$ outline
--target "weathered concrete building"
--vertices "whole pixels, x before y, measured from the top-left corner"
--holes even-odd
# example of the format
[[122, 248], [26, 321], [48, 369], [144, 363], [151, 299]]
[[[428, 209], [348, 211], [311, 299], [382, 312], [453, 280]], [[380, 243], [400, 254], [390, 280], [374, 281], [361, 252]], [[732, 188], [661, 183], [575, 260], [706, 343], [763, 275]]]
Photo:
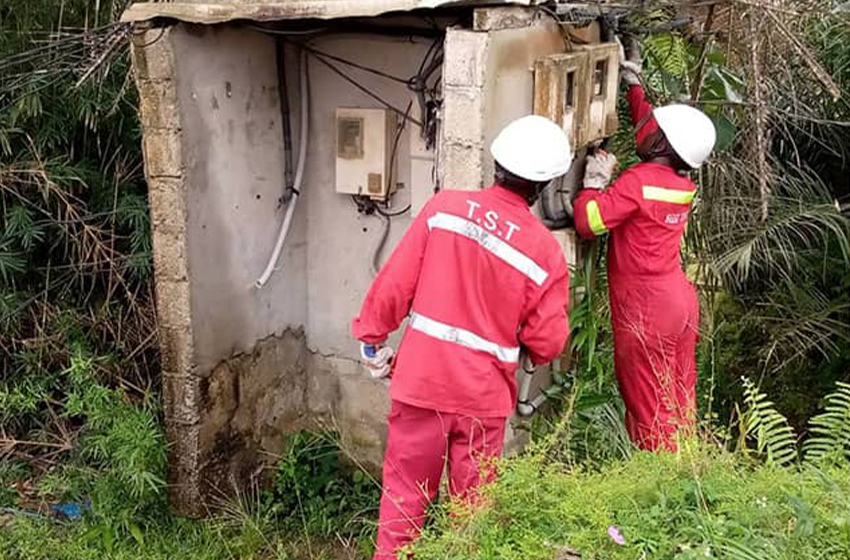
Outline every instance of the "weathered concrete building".
[[[378, 261], [387, 256], [435, 188], [476, 189], [488, 185], [493, 169], [487, 147], [503, 124], [534, 111], [554, 118], [572, 133], [578, 152], [616, 129], [616, 46], [601, 43], [596, 17], [562, 5], [544, 9], [525, 2], [442, 2], [438, 0], [306, 0], [251, 2], [209, 0], [205, 3], [135, 3], [123, 16], [137, 26], [133, 52], [144, 136], [145, 171], [149, 182], [173, 507], [183, 514], [201, 515], [215, 499], [249, 483], [281, 449], [286, 432], [322, 423], [340, 430], [346, 450], [366, 465], [380, 465], [388, 404], [386, 384], [369, 378], [358, 363], [358, 346], [348, 333]], [[571, 175], [548, 191], [540, 211], [574, 263], [575, 248], [564, 210], [582, 166], [576, 165]], [[553, 9], [572, 17], [574, 24], [558, 22]]]

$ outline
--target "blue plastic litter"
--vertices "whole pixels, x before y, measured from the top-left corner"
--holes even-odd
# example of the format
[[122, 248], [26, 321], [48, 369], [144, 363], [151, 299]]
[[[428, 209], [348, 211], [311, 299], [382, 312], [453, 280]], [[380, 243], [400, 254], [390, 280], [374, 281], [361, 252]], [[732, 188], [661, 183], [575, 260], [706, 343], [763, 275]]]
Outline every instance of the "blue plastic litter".
[[81, 518], [84, 510], [90, 509], [90, 501], [83, 502], [85, 503], [71, 502], [52, 505], [52, 509], [58, 516], [74, 520]]

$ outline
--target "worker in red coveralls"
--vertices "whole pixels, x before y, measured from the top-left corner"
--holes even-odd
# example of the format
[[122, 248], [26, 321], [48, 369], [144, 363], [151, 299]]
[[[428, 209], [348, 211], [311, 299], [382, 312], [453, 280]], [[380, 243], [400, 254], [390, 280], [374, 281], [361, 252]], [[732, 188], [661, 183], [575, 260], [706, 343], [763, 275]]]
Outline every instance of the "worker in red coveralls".
[[623, 172], [611, 185], [607, 186], [616, 165], [614, 155], [600, 151], [588, 158], [583, 188], [574, 201], [575, 224], [579, 235], [590, 239], [609, 232], [608, 275], [614, 342], [616, 376], [626, 408], [626, 425], [632, 441], [641, 448], [676, 450], [679, 428], [692, 424], [696, 411], [695, 397], [696, 375], [695, 348], [698, 337], [699, 310], [695, 290], [683, 272], [680, 260], [680, 246], [696, 187], [686, 174], [705, 162], [715, 145], [716, 133], [712, 121], [697, 109], [683, 105], [668, 105], [654, 110], [646, 101], [640, 78], [639, 55], [621, 64], [621, 77], [628, 85], [627, 98], [636, 132], [637, 151], [642, 162]]
[[[372, 285], [351, 330], [361, 344], [362, 359], [375, 378], [392, 374], [390, 386], [391, 410], [388, 419], [388, 437], [383, 469], [383, 489], [375, 559], [395, 558], [398, 551], [420, 533], [427, 504], [436, 496], [445, 463], [448, 467], [449, 489], [453, 497], [472, 500], [478, 483], [493, 476], [493, 469], [481, 464], [501, 454], [507, 418], [514, 412], [517, 395], [516, 373], [522, 347], [533, 364], [549, 363], [563, 351], [568, 335], [568, 268], [560, 245], [529, 209], [548, 182], [568, 172], [572, 158], [568, 138], [561, 128], [541, 116], [528, 116], [508, 124], [490, 146], [496, 165], [495, 185], [478, 191], [442, 190], [425, 205]], [[384, 344], [389, 334], [397, 329], [406, 317], [408, 324], [395, 361], [392, 349]]]

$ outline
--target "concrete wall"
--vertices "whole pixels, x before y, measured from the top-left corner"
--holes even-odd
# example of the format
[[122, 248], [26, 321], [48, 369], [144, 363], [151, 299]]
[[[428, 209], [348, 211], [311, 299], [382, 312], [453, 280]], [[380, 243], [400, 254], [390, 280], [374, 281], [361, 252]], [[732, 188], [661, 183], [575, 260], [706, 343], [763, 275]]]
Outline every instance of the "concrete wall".
[[195, 340], [195, 360], [199, 370], [209, 370], [226, 357], [250, 350], [258, 340], [307, 323], [307, 222], [305, 212], [296, 212], [276, 273], [262, 290], [251, 287], [263, 271], [274, 247], [286, 207], [278, 202], [284, 190], [283, 142], [273, 38], [237, 27], [184, 26], [176, 27], [173, 36], [178, 74], [178, 96], [182, 118], [188, 197], [189, 265]]
[[[335, 193], [335, 144], [336, 132], [335, 109], [339, 107], [377, 108], [381, 105], [313, 58], [310, 62], [310, 138], [304, 190], [308, 228], [307, 287], [307, 344], [314, 356], [310, 373], [312, 391], [310, 398], [311, 412], [340, 428], [345, 448], [373, 469], [379, 468], [385, 439], [385, 420], [389, 407], [386, 384], [369, 378], [360, 364], [358, 343], [350, 336], [350, 320], [357, 315], [364, 296], [372, 281], [371, 260], [385, 223], [376, 216], [359, 215], [350, 196]], [[415, 73], [429, 46], [424, 40], [394, 39], [372, 36], [344, 35], [317, 40], [312, 46], [325, 53], [350, 59], [355, 55], [358, 63], [405, 79]], [[392, 199], [392, 209], [396, 211], [410, 204], [413, 178], [420, 188], [430, 184], [430, 167], [418, 165], [414, 175], [411, 171], [410, 145], [419, 135], [418, 126], [407, 124], [398, 143], [395, 179], [401, 186]], [[419, 114], [417, 101], [406, 86], [369, 73], [342, 66], [346, 73], [394, 107], [405, 110], [412, 101], [411, 115], [416, 118]], [[410, 224], [412, 212], [392, 219], [388, 238], [379, 262], [385, 261]], [[398, 341], [400, 330], [392, 340]]]
[[134, 52], [137, 80], [142, 96], [141, 116], [144, 129], [146, 172], [150, 184], [157, 293], [164, 372], [164, 389], [173, 503], [181, 513], [202, 514], [204, 504], [246, 484], [259, 465], [260, 451], [279, 451], [284, 433], [304, 423], [307, 413], [307, 355], [303, 330], [307, 320], [306, 215], [297, 213], [281, 259], [282, 267], [262, 291], [252, 287], [271, 254], [284, 211], [276, 202], [283, 191], [282, 137], [273, 39], [232, 26], [212, 27], [182, 25], [148, 32], [137, 40]]
[[[334, 192], [335, 108], [340, 107], [379, 107], [378, 103], [314, 60], [309, 65], [310, 82], [309, 143], [302, 192], [277, 270], [263, 289], [253, 288], [273, 249], [286, 207], [277, 203], [284, 186], [284, 160], [274, 39], [244, 26], [177, 26], [139, 36], [134, 53], [142, 104], [146, 166], [151, 192], [158, 301], [164, 357], [164, 389], [169, 430], [172, 498], [176, 511], [192, 515], [204, 514], [204, 505], [241, 487], [261, 472], [263, 460], [280, 451], [285, 433], [316, 421], [341, 430], [345, 447], [367, 467], [378, 468], [385, 439], [385, 418], [389, 403], [386, 384], [368, 379], [359, 363], [357, 342], [351, 339], [349, 327], [372, 280], [371, 257], [385, 222], [375, 217], [358, 214], [351, 198]], [[314, 48], [345, 57], [405, 78], [414, 74], [429, 43], [345, 35], [315, 42]], [[400, 184], [389, 211], [405, 208], [411, 201], [411, 183], [430, 191], [431, 170], [424, 152], [414, 165], [409, 155], [418, 142], [418, 128], [407, 127], [400, 138], [394, 180]], [[396, 107], [405, 108], [416, 99], [404, 85], [348, 68], [344, 71]], [[290, 106], [300, 108], [298, 54], [292, 48], [287, 59]], [[410, 213], [394, 219], [380, 260], [386, 259], [410, 223]], [[296, 154], [299, 118], [292, 123]]]
[[[179, 514], [201, 515], [209, 504], [251, 482], [281, 448], [286, 432], [316, 423], [341, 430], [344, 448], [367, 467], [378, 468], [385, 443], [385, 419], [389, 404], [386, 383], [370, 380], [358, 361], [358, 348], [348, 329], [372, 280], [370, 261], [384, 224], [379, 218], [358, 214], [350, 197], [334, 192], [336, 107], [380, 107], [379, 103], [312, 58], [309, 65], [310, 96], [308, 158], [295, 217], [275, 274], [263, 289], [253, 288], [272, 251], [286, 208], [277, 202], [284, 189], [284, 160], [274, 39], [244, 25], [196, 26], [182, 24], [141, 34], [135, 39], [134, 65], [141, 98], [146, 174], [150, 185], [158, 307], [162, 348], [172, 504]], [[444, 188], [477, 188], [489, 182], [493, 170], [486, 147], [503, 124], [532, 110], [532, 60], [564, 48], [560, 32], [534, 11], [510, 9], [502, 12], [488, 10], [475, 20], [479, 30], [450, 30], [445, 41], [444, 94], [438, 174]], [[430, 42], [340, 34], [315, 40], [311, 47], [406, 79], [416, 71]], [[393, 219], [381, 262], [386, 259], [405, 231], [417, 209], [432, 191], [432, 153], [423, 151], [416, 127], [408, 125], [399, 140], [395, 176], [400, 185], [390, 211], [415, 204], [413, 212]], [[394, 106], [419, 117], [415, 98], [405, 85], [341, 65], [347, 74]], [[297, 51], [287, 48], [289, 106], [300, 108]], [[292, 120], [294, 150], [297, 155], [299, 118]], [[572, 239], [563, 235], [565, 250], [572, 249]]]

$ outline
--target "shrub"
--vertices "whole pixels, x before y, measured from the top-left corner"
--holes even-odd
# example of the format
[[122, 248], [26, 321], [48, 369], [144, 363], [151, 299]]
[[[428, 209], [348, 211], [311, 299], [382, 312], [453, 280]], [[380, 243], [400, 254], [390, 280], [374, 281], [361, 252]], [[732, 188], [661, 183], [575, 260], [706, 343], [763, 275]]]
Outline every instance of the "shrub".
[[291, 529], [302, 530], [310, 535], [326, 538], [335, 536], [356, 537], [365, 540], [372, 535], [375, 515], [380, 497], [380, 484], [365, 471], [349, 468], [341, 462], [336, 433], [301, 431], [290, 437], [287, 446], [287, 451], [278, 464], [275, 475], [273, 489], [265, 495], [265, 502], [275, 516]]

